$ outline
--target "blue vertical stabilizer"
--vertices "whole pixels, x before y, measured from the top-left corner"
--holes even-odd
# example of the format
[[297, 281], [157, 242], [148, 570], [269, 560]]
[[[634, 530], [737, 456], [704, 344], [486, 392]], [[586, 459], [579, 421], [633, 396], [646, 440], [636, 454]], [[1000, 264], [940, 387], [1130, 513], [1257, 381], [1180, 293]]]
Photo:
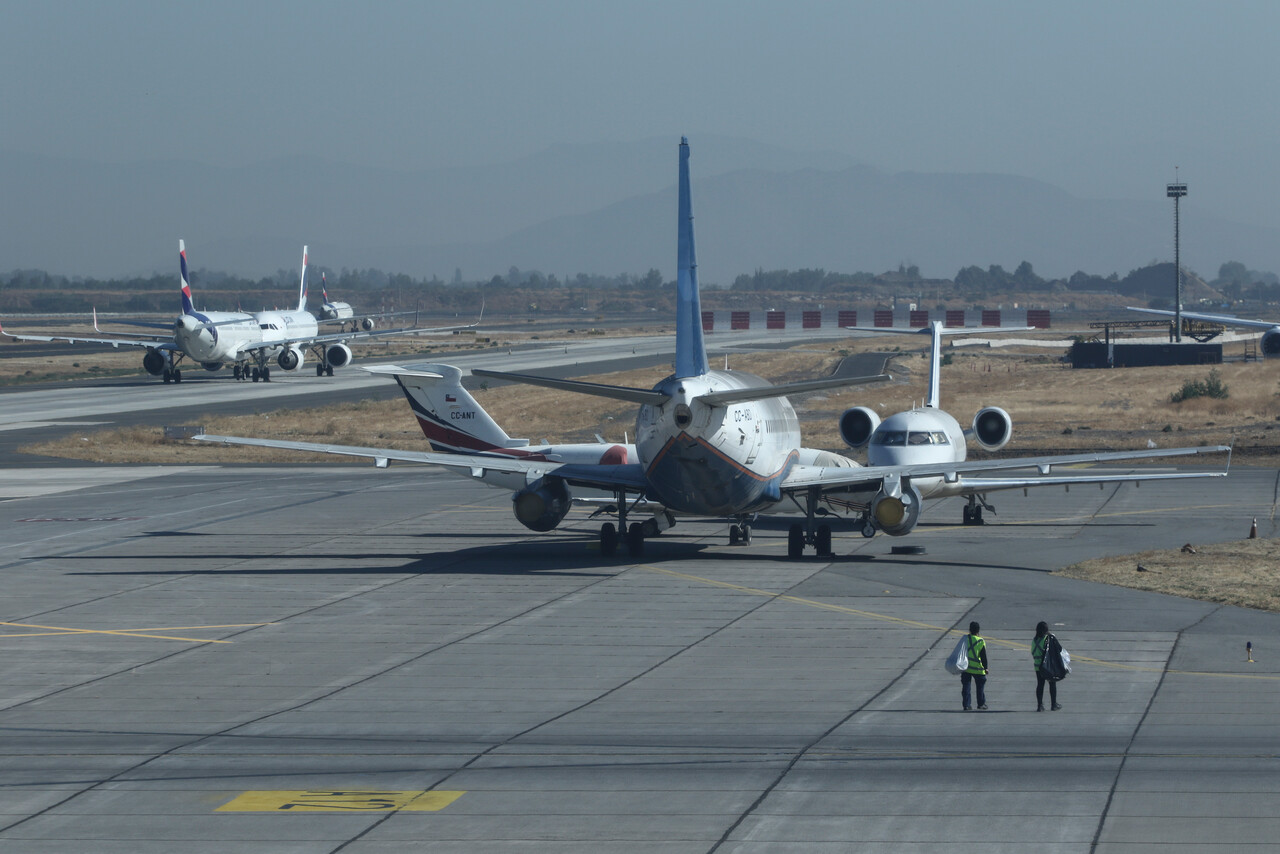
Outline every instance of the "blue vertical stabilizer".
[[708, 373], [709, 367], [703, 335], [695, 249], [689, 171], [690, 149], [686, 138], [682, 137], [679, 161], [678, 243], [676, 347], [675, 377], [682, 378], [698, 376]]

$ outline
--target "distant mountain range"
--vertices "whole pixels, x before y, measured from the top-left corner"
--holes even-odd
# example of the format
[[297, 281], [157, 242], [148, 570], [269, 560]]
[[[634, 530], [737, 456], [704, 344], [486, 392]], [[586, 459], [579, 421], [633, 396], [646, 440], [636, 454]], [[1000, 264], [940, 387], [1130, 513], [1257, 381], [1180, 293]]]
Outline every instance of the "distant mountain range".
[[[492, 166], [405, 172], [293, 157], [230, 169], [179, 161], [106, 164], [0, 151], [0, 270], [35, 268], [68, 275], [107, 277], [169, 271], [181, 236], [193, 266], [257, 277], [295, 267], [302, 243], [310, 244], [312, 262], [332, 268], [372, 268], [451, 280], [457, 268], [467, 280], [486, 279], [515, 267], [557, 275], [674, 272], [676, 140], [665, 138], [632, 142], [557, 146], [521, 160]], [[1103, 275], [1128, 271], [1173, 255], [1172, 209], [1165, 202], [1083, 199], [1043, 182], [1009, 175], [885, 173], [836, 153], [792, 151], [735, 139], [708, 137], [694, 141], [692, 166], [701, 281], [725, 285], [757, 268], [880, 272], [913, 263], [928, 277], [952, 277], [962, 266], [999, 264], [1011, 270], [1025, 259], [1043, 277], [1066, 276], [1077, 270]], [[1237, 260], [1254, 269], [1280, 270], [1280, 230], [1232, 223], [1187, 204], [1183, 224], [1183, 263], [1212, 279], [1224, 261]]]

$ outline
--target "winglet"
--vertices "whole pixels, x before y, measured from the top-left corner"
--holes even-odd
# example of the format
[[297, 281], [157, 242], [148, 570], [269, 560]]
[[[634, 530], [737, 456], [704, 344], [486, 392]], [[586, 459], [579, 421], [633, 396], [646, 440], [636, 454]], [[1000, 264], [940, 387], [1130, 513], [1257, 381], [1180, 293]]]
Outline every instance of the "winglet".
[[940, 368], [942, 344], [942, 322], [934, 320], [930, 325], [931, 339], [930, 367], [928, 396], [925, 403], [926, 408], [940, 409]]
[[675, 377], [680, 378], [699, 376], [710, 372], [703, 335], [694, 236], [689, 169], [690, 148], [686, 137], [682, 137], [679, 149], [678, 248], [676, 346]]
[[182, 312], [185, 315], [190, 315], [195, 313], [189, 279], [184, 239], [179, 239], [179, 245], [181, 284], [181, 290]]
[[302, 263], [300, 283], [300, 298], [298, 307], [298, 311], [305, 311], [307, 300], [307, 294], [306, 275], [308, 256], [308, 247], [304, 245]]

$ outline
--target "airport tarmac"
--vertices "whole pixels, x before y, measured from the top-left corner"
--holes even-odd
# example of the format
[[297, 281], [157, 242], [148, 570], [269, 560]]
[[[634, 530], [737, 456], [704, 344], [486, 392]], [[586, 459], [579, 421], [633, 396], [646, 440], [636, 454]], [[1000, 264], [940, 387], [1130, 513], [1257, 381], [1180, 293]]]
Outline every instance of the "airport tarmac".
[[[4, 659], [0, 660], [0, 851], [259, 852], [1015, 852], [1270, 850], [1280, 847], [1280, 734], [1280, 616], [1054, 577], [1050, 570], [1087, 557], [1242, 538], [1256, 515], [1262, 536], [1274, 536], [1275, 469], [1234, 468], [1227, 479], [1000, 494], [984, 527], [961, 527], [959, 500], [930, 503], [923, 524], [907, 539], [838, 534], [834, 558], [787, 560], [785, 526], [758, 522], [751, 546], [728, 547], [725, 524], [684, 522], [648, 544], [643, 559], [599, 557], [595, 522], [577, 510], [559, 531], [534, 535], [514, 522], [508, 494], [429, 469], [313, 466], [81, 467], [53, 482], [48, 469], [2, 470]], [[942, 660], [973, 618], [990, 644], [989, 711], [965, 713]], [[1063, 711], [1036, 713], [1028, 642], [1043, 618], [1073, 655], [1074, 673], [1059, 687]], [[925, 547], [919, 556], [890, 553], [904, 543]]]

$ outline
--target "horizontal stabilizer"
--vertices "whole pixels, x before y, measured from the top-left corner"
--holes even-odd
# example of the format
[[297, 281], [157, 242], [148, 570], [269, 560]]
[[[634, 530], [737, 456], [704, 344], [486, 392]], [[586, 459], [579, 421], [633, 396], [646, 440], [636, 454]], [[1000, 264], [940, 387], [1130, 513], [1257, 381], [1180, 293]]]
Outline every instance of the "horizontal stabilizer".
[[708, 405], [722, 405], [818, 391], [834, 388], [891, 380], [890, 376], [886, 374], [858, 377], [835, 377], [776, 385], [719, 391], [697, 396], [697, 400]]
[[586, 394], [636, 403], [660, 406], [670, 400], [669, 395], [661, 392], [637, 388], [616, 386], [588, 382], [551, 378], [525, 374], [495, 371], [484, 369], [472, 369], [472, 375]]

